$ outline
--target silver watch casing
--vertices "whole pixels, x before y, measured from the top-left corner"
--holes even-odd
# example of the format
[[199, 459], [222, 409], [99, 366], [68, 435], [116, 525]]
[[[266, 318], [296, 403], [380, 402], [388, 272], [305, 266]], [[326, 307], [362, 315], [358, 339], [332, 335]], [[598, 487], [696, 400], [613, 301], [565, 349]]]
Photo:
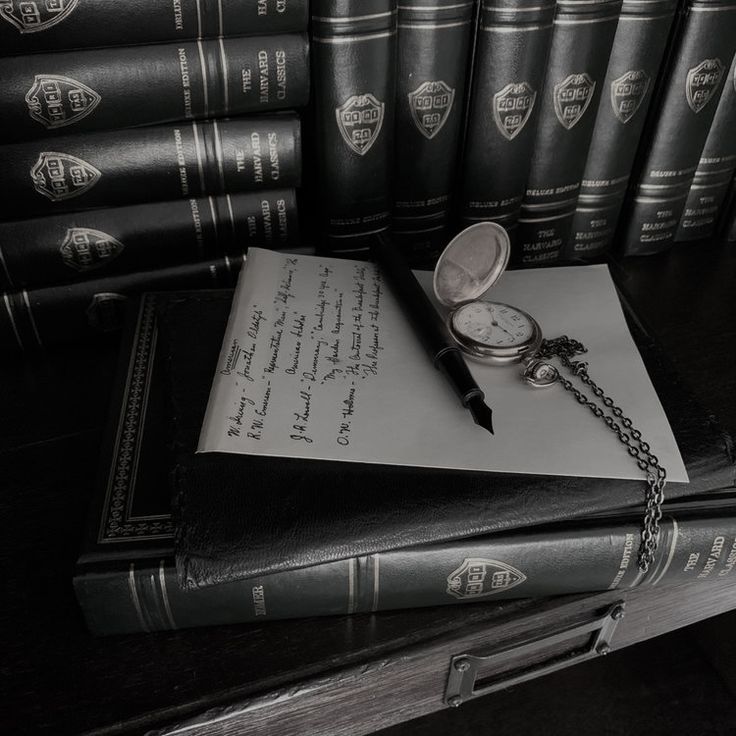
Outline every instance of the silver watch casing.
[[501, 303], [489, 302], [499, 306], [512, 308], [528, 319], [532, 326], [532, 335], [520, 345], [505, 347], [484, 344], [459, 330], [453, 318], [461, 307], [474, 302], [488, 302], [481, 298], [498, 280], [505, 270], [510, 256], [510, 242], [507, 231], [497, 223], [481, 222], [464, 229], [450, 241], [438, 259], [433, 276], [433, 290], [438, 301], [450, 309], [447, 318], [447, 326], [453, 338], [463, 351], [470, 356], [493, 364], [504, 365], [521, 362], [537, 353], [543, 338], [540, 326], [530, 315], [517, 307]]

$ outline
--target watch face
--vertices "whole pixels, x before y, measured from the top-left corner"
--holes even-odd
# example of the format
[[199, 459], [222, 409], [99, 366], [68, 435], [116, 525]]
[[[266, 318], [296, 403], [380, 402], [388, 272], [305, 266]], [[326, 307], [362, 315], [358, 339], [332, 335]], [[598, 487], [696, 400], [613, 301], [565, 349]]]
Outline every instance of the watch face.
[[482, 350], [523, 348], [538, 340], [539, 329], [533, 319], [523, 311], [505, 304], [480, 301], [463, 305], [454, 312], [451, 319], [452, 330], [467, 343]]

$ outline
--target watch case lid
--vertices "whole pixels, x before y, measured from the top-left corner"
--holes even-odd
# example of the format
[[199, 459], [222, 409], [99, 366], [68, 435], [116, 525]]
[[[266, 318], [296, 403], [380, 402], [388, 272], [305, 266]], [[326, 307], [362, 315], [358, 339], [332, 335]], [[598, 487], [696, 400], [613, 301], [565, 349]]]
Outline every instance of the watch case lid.
[[480, 222], [463, 230], [454, 237], [446, 247], [438, 259], [433, 276], [433, 287], [436, 298], [445, 306], [454, 307], [479, 299], [488, 289], [496, 283], [508, 264], [510, 253], [510, 240], [507, 232], [502, 226], [492, 222]]

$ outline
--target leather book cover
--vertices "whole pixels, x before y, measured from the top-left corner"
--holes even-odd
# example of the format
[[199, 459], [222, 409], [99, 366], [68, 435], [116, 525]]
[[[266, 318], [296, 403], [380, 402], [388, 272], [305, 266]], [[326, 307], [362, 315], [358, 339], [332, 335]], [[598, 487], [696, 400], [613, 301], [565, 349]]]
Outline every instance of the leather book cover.
[[392, 226], [394, 234], [401, 232], [408, 256], [421, 248], [422, 241], [430, 233], [443, 233], [447, 227], [458, 162], [460, 137], [465, 107], [465, 93], [471, 37], [474, 3], [470, 1], [458, 3], [453, 0], [413, 0], [399, 6], [398, 21], [398, 61], [395, 140], [394, 203]]
[[617, 234], [625, 255], [646, 255], [667, 249], [673, 242], [710, 127], [714, 117], [734, 52], [734, 39], [736, 35], [736, 2], [732, 0], [691, 0], [687, 3], [669, 58], [667, 73], [663, 79], [661, 95], [650, 111], [641, 147], [641, 157], [636, 167]]
[[558, 0], [545, 83], [540, 99], [539, 117], [530, 170], [522, 205], [512, 259], [516, 266], [544, 266], [558, 261], [563, 247], [569, 236], [597, 111], [603, 92], [604, 81], [621, 7], [621, 0], [591, 0], [582, 2]]
[[467, 225], [486, 220], [500, 222], [513, 236], [527, 180], [540, 110], [556, 5], [555, 1], [538, 2], [534, 0], [484, 0], [481, 7], [472, 75], [472, 85], [462, 166], [460, 216], [463, 223]]
[[367, 247], [367, 236], [387, 229], [390, 223], [392, 200], [393, 147], [396, 69], [396, 0], [315, 0], [312, 4], [312, 60], [319, 199], [322, 231], [330, 251], [354, 251]]
[[295, 245], [299, 237], [296, 196], [294, 189], [277, 189], [256, 193], [247, 193], [149, 203], [124, 207], [92, 210], [0, 223], [0, 290], [14, 290], [81, 281], [240, 254], [250, 245], [279, 248]]
[[[227, 291], [147, 293], [129, 311], [101, 458], [98, 491], [91, 506], [86, 538], [74, 578], [75, 591], [90, 631], [102, 635], [378, 610], [489, 601], [508, 598], [591, 591], [632, 585], [662, 585], [696, 579], [719, 579], [733, 573], [736, 506], [733, 494], [709, 494], [666, 503], [661, 546], [648, 576], [637, 578], [635, 557], [640, 508], [584, 520], [360, 556], [194, 590], [183, 590], [178, 583], [173, 552], [174, 529], [167, 478], [170, 458], [165, 448], [167, 340], [159, 340], [159, 321], [174, 317], [180, 303], [191, 302], [210, 321], [208, 346], [213, 350], [224, 332], [231, 296]], [[714, 565], [709, 563], [718, 536], [724, 539]], [[692, 565], [693, 552], [702, 556]]]
[[[194, 454], [225, 327], [227, 309], [217, 313], [183, 301], [167, 309], [161, 320], [158, 339], [164, 342], [169, 365], [167, 379], [175, 463], [172, 479], [177, 522], [175, 549], [181, 585], [191, 589], [415, 545], [443, 542], [587, 516], [643, 503], [644, 481], [504, 474], [212, 453]], [[734, 465], [728, 449], [730, 440], [701, 408], [667, 362], [652, 338], [633, 325], [636, 342], [668, 417], [690, 477], [690, 484], [670, 484], [666, 490], [670, 499], [734, 486]], [[187, 359], [195, 349], [202, 359], [195, 362]]]
[[112, 48], [0, 58], [0, 134], [4, 143], [97, 130], [108, 130], [180, 120], [190, 120], [266, 112], [303, 107], [309, 99], [309, 58], [307, 37], [304, 33], [250, 38], [235, 38], [133, 47]]
[[676, 241], [687, 241], [710, 237], [715, 234], [719, 215], [729, 189], [736, 167], [736, 74], [736, 54], [735, 54], [716, 112], [697, 167], [675, 238]]
[[233, 287], [244, 256], [230, 258], [226, 257], [218, 259], [114, 276], [82, 282], [0, 294], [0, 353], [34, 352], [59, 343], [94, 338], [120, 329], [123, 323], [127, 299], [131, 295], [153, 290]]
[[33, 141], [0, 147], [3, 164], [4, 195], [0, 204], [0, 218], [11, 219], [101, 207], [117, 206], [154, 200], [161, 201], [248, 191], [300, 186], [301, 173], [301, 142], [299, 120], [294, 114], [196, 122], [67, 136], [51, 141]]
[[609, 63], [584, 172], [570, 238], [563, 249], [563, 260], [596, 258], [606, 252], [611, 246], [646, 117], [660, 70], [676, 7], [676, 0], [624, 0]]
[[246, 3], [236, 0], [221, 0], [204, 4], [199, 0], [130, 0], [124, 3], [111, 3], [107, 0], [58, 0], [51, 2], [40, 0], [4, 0], [0, 9], [0, 56], [12, 56], [70, 49], [161, 43], [209, 38], [305, 32], [308, 24], [308, 0], [262, 0]]

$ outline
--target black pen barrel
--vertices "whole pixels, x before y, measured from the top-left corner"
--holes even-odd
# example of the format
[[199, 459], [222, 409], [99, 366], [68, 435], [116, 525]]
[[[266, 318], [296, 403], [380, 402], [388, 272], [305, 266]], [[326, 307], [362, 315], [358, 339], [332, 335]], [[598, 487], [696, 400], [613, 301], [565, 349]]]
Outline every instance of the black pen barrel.
[[372, 252], [393, 292], [433, 362], [442, 351], [457, 348], [442, 318], [417, 280], [400, 250], [386, 234], [380, 233], [374, 239], [371, 246]]

